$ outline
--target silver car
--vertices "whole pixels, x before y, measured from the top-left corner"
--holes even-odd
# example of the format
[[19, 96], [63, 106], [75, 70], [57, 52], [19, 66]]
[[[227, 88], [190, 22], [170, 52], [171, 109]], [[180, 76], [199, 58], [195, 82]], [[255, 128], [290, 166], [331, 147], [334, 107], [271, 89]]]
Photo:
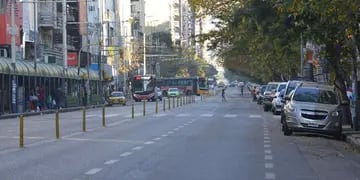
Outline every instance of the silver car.
[[336, 138], [340, 138], [341, 136], [342, 129], [340, 104], [337, 96], [334, 90], [333, 86], [323, 85], [318, 85], [302, 83], [295, 89], [291, 97], [286, 97], [286, 103], [284, 106], [284, 111], [281, 117], [283, 122], [282, 127], [283, 133], [287, 136], [293, 134], [291, 133], [297, 131], [304, 132], [310, 132], [330, 134], [335, 136]]

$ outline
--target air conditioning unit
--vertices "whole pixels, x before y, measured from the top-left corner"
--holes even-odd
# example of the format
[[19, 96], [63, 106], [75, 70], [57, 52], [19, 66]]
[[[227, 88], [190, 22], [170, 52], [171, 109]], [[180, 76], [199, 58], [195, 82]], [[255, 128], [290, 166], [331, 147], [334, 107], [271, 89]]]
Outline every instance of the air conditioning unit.
[[52, 64], [56, 64], [56, 57], [51, 55], [45, 55], [44, 58], [45, 63]]

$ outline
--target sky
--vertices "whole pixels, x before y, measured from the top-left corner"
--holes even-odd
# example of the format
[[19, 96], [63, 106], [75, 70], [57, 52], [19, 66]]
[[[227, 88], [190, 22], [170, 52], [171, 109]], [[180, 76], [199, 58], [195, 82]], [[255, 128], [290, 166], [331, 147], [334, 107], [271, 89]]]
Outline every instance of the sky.
[[166, 21], [169, 21], [169, 13], [170, 15], [169, 2], [173, 1], [171, 0], [145, 0], [145, 8], [146, 18], [146, 22], [152, 21], [153, 25], [161, 24], [162, 23]]

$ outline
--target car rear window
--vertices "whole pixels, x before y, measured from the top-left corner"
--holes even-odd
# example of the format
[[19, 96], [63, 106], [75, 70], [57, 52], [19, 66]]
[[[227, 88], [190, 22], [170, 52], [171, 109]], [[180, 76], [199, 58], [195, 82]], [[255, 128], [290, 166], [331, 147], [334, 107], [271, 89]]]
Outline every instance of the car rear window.
[[276, 89], [278, 85], [279, 84], [268, 84], [266, 90], [267, 91], [271, 91], [276, 90]]
[[123, 96], [123, 93], [121, 92], [115, 92], [111, 93], [111, 96], [115, 97], [119, 97]]
[[318, 103], [325, 104], [336, 104], [338, 103], [336, 94], [332, 91], [315, 88], [305, 88], [301, 87], [297, 89], [296, 90], [293, 96], [293, 100], [297, 101], [306, 102]]

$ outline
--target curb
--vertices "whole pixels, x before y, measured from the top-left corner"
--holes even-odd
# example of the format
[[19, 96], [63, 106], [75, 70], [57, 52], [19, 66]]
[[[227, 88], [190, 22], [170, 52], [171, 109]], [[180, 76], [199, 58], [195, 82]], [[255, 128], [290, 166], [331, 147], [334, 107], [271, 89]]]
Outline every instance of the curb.
[[[52, 109], [54, 110], [47, 110], [39, 112], [34, 112], [16, 113], [4, 115], [0, 115], [0, 120], [15, 118], [19, 117], [20, 115], [27, 116], [34, 116], [44, 114], [53, 114], [58, 110]], [[59, 112], [68, 112], [77, 111], [83, 109], [83, 106], [78, 106], [80, 107], [76, 107], [68, 108], [58, 109]], [[102, 107], [102, 105], [90, 105], [92, 106], [87, 106], [86, 109], [89, 109]]]

